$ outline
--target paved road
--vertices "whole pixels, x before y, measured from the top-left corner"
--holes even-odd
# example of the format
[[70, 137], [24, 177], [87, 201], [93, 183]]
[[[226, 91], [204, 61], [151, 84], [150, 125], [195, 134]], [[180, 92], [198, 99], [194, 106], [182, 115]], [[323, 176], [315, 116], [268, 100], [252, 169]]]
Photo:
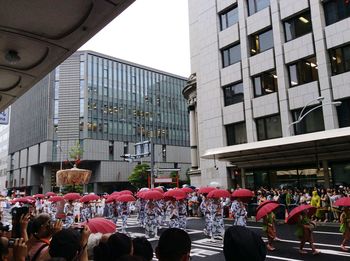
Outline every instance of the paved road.
[[[323, 253], [314, 257], [311, 253], [308, 244], [306, 248], [310, 253], [303, 255], [299, 254], [298, 251], [299, 243], [294, 235], [295, 227], [283, 224], [277, 226], [277, 233], [281, 241], [275, 243], [276, 251], [268, 253], [266, 260], [285, 260], [289, 261], [310, 260], [331, 260], [335, 261], [350, 260], [350, 253], [340, 251], [339, 245], [341, 240], [341, 235], [338, 231], [338, 227], [317, 227], [314, 233], [317, 248]], [[191, 256], [193, 261], [224, 261], [224, 257], [222, 251], [222, 241], [216, 240], [214, 243], [205, 237], [202, 231], [204, 223], [202, 219], [198, 218], [189, 218], [187, 231], [190, 235], [192, 242]], [[127, 232], [133, 237], [144, 236], [144, 230], [136, 223], [136, 217], [129, 217]], [[261, 230], [261, 223], [250, 222], [248, 225], [249, 228], [261, 234], [264, 240], [266, 240]], [[158, 239], [150, 239], [150, 240], [154, 248], [157, 244]], [[231, 221], [225, 219], [225, 226], [229, 228]], [[120, 221], [118, 221], [118, 228], [120, 225]]]

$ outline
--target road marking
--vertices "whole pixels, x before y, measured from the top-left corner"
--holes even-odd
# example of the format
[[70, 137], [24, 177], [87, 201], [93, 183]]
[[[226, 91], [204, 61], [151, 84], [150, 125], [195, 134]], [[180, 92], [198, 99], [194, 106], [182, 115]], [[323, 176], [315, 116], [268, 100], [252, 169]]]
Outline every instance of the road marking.
[[[340, 245], [325, 244], [321, 243], [314, 243], [314, 245], [329, 247], [340, 248]], [[291, 243], [300, 244], [300, 241], [288, 240], [283, 239], [279, 239], [280, 242], [284, 242]], [[265, 237], [263, 237], [263, 240], [267, 240], [267, 238]]]
[[334, 232], [319, 231], [314, 231], [314, 233], [321, 234], [325, 234], [338, 235], [342, 235], [342, 233]]
[[208, 248], [209, 249], [222, 251], [224, 249], [221, 248], [209, 246], [201, 244], [192, 243], [192, 244], [190, 245], [204, 248]]
[[[316, 249], [318, 250], [322, 253], [320, 254], [326, 254], [339, 256], [350, 257], [350, 253], [345, 252], [341, 251], [332, 250], [328, 249]], [[312, 251], [312, 249], [310, 248], [303, 248], [306, 250]], [[299, 248], [294, 247], [297, 249]]]
[[276, 256], [266, 255], [266, 258], [275, 259], [281, 260], [292, 261], [303, 261], [303, 260], [288, 258], [280, 257]]

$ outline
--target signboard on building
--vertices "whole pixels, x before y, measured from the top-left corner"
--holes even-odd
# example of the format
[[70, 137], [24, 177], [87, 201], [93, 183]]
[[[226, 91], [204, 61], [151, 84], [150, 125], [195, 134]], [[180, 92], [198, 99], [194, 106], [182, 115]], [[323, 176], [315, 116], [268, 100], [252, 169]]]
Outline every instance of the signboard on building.
[[0, 124], [7, 125], [8, 123], [9, 114], [9, 110], [8, 109], [4, 110], [6, 111], [0, 112]]

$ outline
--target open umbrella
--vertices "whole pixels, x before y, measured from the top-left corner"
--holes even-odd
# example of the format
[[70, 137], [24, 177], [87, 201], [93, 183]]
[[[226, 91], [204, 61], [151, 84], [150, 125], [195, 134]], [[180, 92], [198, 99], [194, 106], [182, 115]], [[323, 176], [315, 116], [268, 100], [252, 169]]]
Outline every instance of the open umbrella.
[[68, 194], [64, 195], [64, 199], [67, 200], [71, 201], [72, 200], [79, 200], [81, 197], [79, 193], [66, 193]]
[[129, 190], [123, 190], [119, 192], [120, 195], [129, 194], [129, 195], [133, 195], [133, 192]]
[[128, 194], [126, 194], [118, 196], [117, 201], [122, 202], [132, 202], [136, 200], [133, 196]]
[[280, 204], [276, 201], [270, 200], [266, 200], [264, 201], [257, 206], [256, 211], [256, 212], [262, 207], [267, 204], [273, 203], [278, 204]]
[[232, 194], [232, 197], [237, 198], [249, 198], [253, 197], [253, 192], [251, 190], [247, 189], [239, 189], [235, 190]]
[[262, 218], [273, 211], [277, 208], [279, 207], [279, 203], [275, 202], [270, 202], [266, 203], [259, 208], [256, 213], [256, 221], [260, 220]]
[[32, 196], [35, 198], [37, 198], [42, 199], [46, 196], [43, 194], [36, 194]]
[[192, 193], [194, 190], [192, 188], [188, 187], [182, 187], [184, 188], [180, 189], [186, 193]]
[[226, 190], [222, 189], [217, 189], [215, 190], [211, 190], [213, 191], [209, 192], [207, 197], [210, 198], [229, 198], [231, 197], [231, 193]]
[[111, 194], [109, 195], [111, 196], [120, 195], [120, 192], [114, 191], [116, 192], [114, 192]]
[[56, 193], [52, 192], [47, 192], [45, 195], [48, 197], [56, 196]]
[[116, 199], [120, 196], [116, 195], [112, 195], [108, 196], [108, 197], [105, 202], [106, 203], [111, 203], [115, 201], [116, 201]]
[[92, 233], [100, 233], [104, 234], [109, 233], [115, 233], [116, 231], [116, 224], [109, 220], [104, 218], [96, 217], [98, 218], [93, 218], [88, 220], [88, 221], [82, 223], [87, 225]]
[[163, 198], [163, 194], [161, 192], [157, 191], [147, 191], [143, 193], [142, 192], [142, 196], [144, 199], [151, 200], [159, 200]]
[[80, 199], [80, 202], [84, 202], [82, 203], [93, 201], [100, 199], [101, 198], [97, 195], [93, 194], [89, 194], [84, 196]]
[[157, 187], [152, 189], [154, 191], [160, 191], [158, 192], [164, 193], [164, 191], [161, 187]]
[[27, 199], [28, 201], [35, 202], [36, 200], [37, 199], [31, 196], [27, 196], [23, 198]]
[[295, 208], [290, 212], [288, 216], [287, 221], [288, 224], [292, 224], [297, 223], [299, 217], [302, 212], [307, 210], [308, 211], [307, 214], [309, 217], [313, 215], [315, 213], [316, 209], [316, 208], [310, 205], [301, 205]]
[[50, 203], [51, 202], [55, 202], [64, 201], [64, 198], [61, 196], [53, 196], [49, 198]]
[[13, 205], [14, 204], [17, 203], [17, 202], [26, 204], [30, 203], [30, 200], [26, 199], [28, 198], [22, 197], [20, 198], [16, 198], [12, 200]]
[[337, 206], [341, 206], [346, 207], [350, 206], [350, 197], [343, 197], [335, 201], [336, 202], [332, 205]]
[[164, 193], [164, 196], [167, 197], [172, 197], [176, 199], [177, 200], [185, 199], [187, 196], [187, 194], [181, 189], [172, 189], [174, 190], [170, 190]]
[[206, 194], [212, 191], [212, 190], [216, 190], [216, 188], [214, 187], [201, 187], [200, 189], [199, 187], [198, 193], [201, 194]]

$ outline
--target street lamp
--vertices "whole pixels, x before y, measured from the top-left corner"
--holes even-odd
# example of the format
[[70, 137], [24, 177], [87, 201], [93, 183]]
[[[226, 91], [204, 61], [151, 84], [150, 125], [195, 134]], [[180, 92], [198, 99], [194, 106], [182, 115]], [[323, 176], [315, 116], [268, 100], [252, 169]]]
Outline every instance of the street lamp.
[[[299, 124], [308, 114], [317, 109], [327, 105], [332, 105], [339, 106], [343, 103], [341, 101], [331, 102], [329, 102], [323, 103], [324, 97], [321, 96], [321, 97], [316, 98], [316, 99], [309, 102], [304, 106], [297, 120], [288, 125], [288, 129], [292, 126], [296, 124]], [[307, 106], [316, 101], [318, 101], [322, 103], [318, 105], [317, 106], [310, 109], [304, 113], [305, 110]]]

